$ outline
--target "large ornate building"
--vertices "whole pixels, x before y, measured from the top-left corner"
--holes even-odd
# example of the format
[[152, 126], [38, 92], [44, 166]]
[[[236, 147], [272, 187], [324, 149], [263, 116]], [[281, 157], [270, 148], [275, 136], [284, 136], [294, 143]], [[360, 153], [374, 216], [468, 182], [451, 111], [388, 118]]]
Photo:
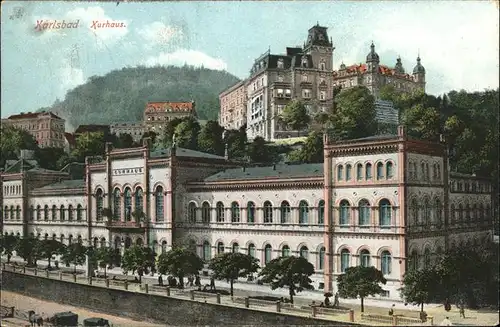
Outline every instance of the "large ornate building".
[[[491, 186], [488, 180], [474, 176], [454, 174], [449, 171], [446, 148], [443, 143], [431, 143], [407, 138], [404, 128], [399, 128], [397, 135], [333, 142], [329, 135], [325, 135], [324, 164], [277, 165], [268, 167], [245, 167], [227, 158], [180, 148], [151, 151], [148, 138], [141, 148], [113, 149], [108, 144], [104, 158], [87, 158], [85, 177], [79, 180], [70, 179], [69, 173], [39, 169], [34, 162], [23, 159], [7, 168], [1, 175], [3, 233], [16, 235], [58, 239], [66, 243], [79, 241], [96, 246], [107, 245], [122, 249], [134, 244], [150, 245], [159, 253], [176, 244], [192, 247], [204, 260], [224, 251], [239, 251], [255, 256], [264, 265], [272, 259], [284, 255], [301, 255], [314, 265], [316, 272], [312, 279], [316, 289], [335, 291], [335, 278], [350, 266], [359, 265], [374, 266], [381, 270], [388, 280], [383, 296], [398, 299], [403, 274], [409, 268], [431, 265], [437, 254], [459, 244], [479, 244], [492, 239]], [[104, 215], [103, 208], [110, 208], [114, 218], [110, 222]]]
[[259, 136], [269, 141], [284, 138], [307, 134], [307, 131], [292, 131], [280, 121], [279, 117], [286, 104], [293, 99], [299, 99], [304, 102], [311, 117], [319, 113], [331, 110], [333, 98], [333, 88], [340, 85], [343, 89], [361, 85], [367, 87], [376, 98], [377, 121], [387, 123], [398, 124], [397, 109], [378, 99], [380, 89], [385, 85], [392, 85], [397, 92], [409, 92], [420, 88], [425, 90], [425, 70], [419, 57], [411, 75], [406, 72], [399, 57], [394, 68], [381, 64], [373, 42], [366, 58], [366, 63], [348, 66], [342, 64], [338, 70], [333, 70], [333, 53], [335, 48], [327, 33], [327, 28], [317, 25], [309, 28], [307, 40], [302, 47], [287, 47], [285, 54], [272, 54], [268, 51], [255, 60], [248, 78], [230, 87], [219, 95], [220, 106], [219, 123], [228, 129], [247, 125], [247, 135], [250, 140]]
[[31, 112], [18, 114], [9, 116], [7, 119], [1, 119], [1, 126], [12, 126], [26, 131], [34, 137], [40, 147], [52, 147], [65, 148], [65, 120], [53, 113], [42, 111], [42, 112], [31, 113]]
[[175, 118], [196, 117], [195, 103], [194, 101], [188, 102], [172, 102], [167, 101], [163, 102], [147, 102], [144, 112], [144, 132], [151, 131], [160, 134], [169, 121], [175, 119]]

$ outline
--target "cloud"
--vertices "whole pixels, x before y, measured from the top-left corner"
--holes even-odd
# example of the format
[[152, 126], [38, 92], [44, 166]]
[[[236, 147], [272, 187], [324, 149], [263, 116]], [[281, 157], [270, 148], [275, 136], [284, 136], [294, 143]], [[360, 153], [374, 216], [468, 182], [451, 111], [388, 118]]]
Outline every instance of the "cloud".
[[68, 65], [59, 69], [58, 74], [60, 76], [59, 93], [64, 96], [68, 90], [70, 90], [86, 82], [85, 81], [83, 70], [79, 68], [75, 68]]
[[227, 63], [222, 60], [218, 58], [214, 58], [200, 51], [184, 49], [180, 49], [170, 53], [161, 53], [157, 56], [152, 56], [148, 58], [143, 62], [146, 66], [165, 65], [183, 66], [185, 64], [197, 67], [203, 67], [215, 70], [227, 70]]
[[166, 44], [170, 42], [176, 38], [182, 39], [184, 36], [183, 32], [180, 28], [173, 26], [166, 25], [162, 22], [157, 21], [140, 28], [137, 32], [148, 44], [155, 45], [162, 44]]

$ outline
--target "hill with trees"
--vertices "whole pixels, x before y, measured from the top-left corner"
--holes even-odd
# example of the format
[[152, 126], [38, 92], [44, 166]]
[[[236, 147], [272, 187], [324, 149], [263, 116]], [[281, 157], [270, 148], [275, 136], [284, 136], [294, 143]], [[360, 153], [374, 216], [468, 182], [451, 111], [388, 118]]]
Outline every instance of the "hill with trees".
[[238, 78], [227, 72], [187, 66], [180, 67], [170, 66], [163, 66], [149, 67], [140, 66], [124, 68], [112, 71], [103, 76], [91, 76], [86, 83], [68, 91], [63, 101], [56, 101], [51, 107], [39, 109], [52, 111], [65, 118], [70, 125], [74, 127], [83, 124], [106, 124], [139, 121], [143, 120], [143, 112], [147, 101], [195, 101], [198, 118], [204, 120], [216, 120], [219, 109], [218, 94], [228, 87], [238, 82]]

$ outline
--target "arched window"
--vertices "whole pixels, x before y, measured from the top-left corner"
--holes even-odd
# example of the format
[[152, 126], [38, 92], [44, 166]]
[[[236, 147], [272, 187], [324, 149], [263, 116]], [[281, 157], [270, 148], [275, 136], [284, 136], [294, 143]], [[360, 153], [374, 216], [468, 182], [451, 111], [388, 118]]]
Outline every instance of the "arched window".
[[272, 223], [273, 221], [273, 208], [271, 202], [267, 201], [264, 204], [264, 223]]
[[166, 253], [167, 249], [167, 243], [166, 241], [162, 241], [161, 246], [161, 251], [162, 255], [164, 253]]
[[377, 162], [377, 180], [383, 179], [384, 177], [384, 170], [383, 163], [379, 162], [378, 164]]
[[309, 252], [308, 253], [308, 248], [306, 246], [302, 246], [300, 249], [299, 254], [300, 252], [300, 257], [305, 258], [307, 260], [308, 260]]
[[319, 270], [323, 270], [324, 269], [325, 253], [325, 247], [321, 247], [318, 254], [319, 258], [318, 259], [318, 268]]
[[284, 245], [282, 248], [282, 249], [281, 253], [282, 252], [281, 256], [283, 257], [287, 257], [290, 256], [290, 249], [288, 245]]
[[70, 205], [68, 207], [68, 221], [73, 221], [74, 217], [73, 207], [74, 206]]
[[135, 211], [138, 213], [144, 212], [144, 203], [143, 192], [142, 188], [138, 187], [135, 192]]
[[287, 201], [283, 201], [281, 204], [280, 209], [280, 220], [282, 224], [290, 223], [291, 221], [291, 210], [290, 205]]
[[467, 203], [466, 206], [466, 213], [465, 218], [467, 222], [470, 222], [471, 220], [471, 211], [469, 203]]
[[224, 248], [225, 250], [224, 243], [222, 242], [218, 242], [217, 247], [217, 254], [225, 253], [224, 252]]
[[60, 220], [63, 221], [65, 220], [65, 210], [64, 205], [61, 205], [60, 208]]
[[68, 245], [71, 245], [73, 242], [73, 236], [71, 233], [68, 238]]
[[52, 221], [56, 221], [57, 219], [57, 209], [56, 205], [53, 205], [52, 208], [51, 213], [52, 217]]
[[344, 176], [344, 167], [341, 165], [340, 164], [337, 168], [337, 179], [338, 181], [342, 181]]
[[268, 264], [272, 259], [272, 248], [270, 244], [267, 244], [264, 249], [264, 260], [265, 264]]
[[251, 242], [248, 246], [248, 255], [255, 258], [256, 254], [256, 252], [255, 245], [252, 243]]
[[17, 206], [16, 209], [16, 220], [20, 220], [21, 213], [21, 209], [20, 206]]
[[81, 204], [79, 204], [77, 205], [76, 214], [76, 219], [77, 221], [81, 221], [83, 217], [82, 218], [83, 214], [83, 208]]
[[352, 177], [352, 166], [349, 164], [347, 164], [346, 167], [346, 181], [350, 181]]
[[441, 226], [443, 222], [442, 211], [442, 207], [441, 203], [439, 199], [435, 199], [436, 220], [436, 222], [437, 226]]
[[164, 193], [163, 188], [162, 186], [158, 186], [156, 187], [155, 198], [155, 207], [156, 221], [159, 222], [163, 222], [164, 220]]
[[370, 259], [370, 252], [367, 250], [365, 249], [360, 252], [360, 265], [363, 267], [369, 267], [371, 266]]
[[464, 214], [463, 206], [460, 202], [459, 206], [459, 210], [458, 208], [459, 214], [459, 222], [461, 225], [464, 221], [463, 222]]
[[349, 250], [345, 249], [344, 248], [341, 252], [341, 271], [343, 274], [346, 270], [346, 269], [350, 267], [350, 254]]
[[359, 201], [358, 206], [358, 225], [361, 226], [366, 226], [370, 225], [370, 220], [371, 212], [370, 203], [365, 199], [363, 199]]
[[430, 174], [429, 165], [430, 164], [426, 163], [426, 169], [425, 167], [426, 176], [426, 180], [430, 180]]
[[211, 247], [209, 242], [208, 241], [204, 241], [203, 246], [203, 260], [206, 261], [210, 260], [211, 258]]
[[131, 189], [127, 187], [125, 190], [124, 195], [124, 213], [126, 221], [130, 221], [131, 220], [132, 206], [132, 193]]
[[372, 178], [372, 165], [371, 163], [367, 163], [365, 167], [365, 179], [367, 180], [371, 180]]
[[424, 268], [426, 269], [430, 268], [431, 264], [431, 254], [429, 248], [426, 248], [424, 252]]
[[10, 207], [6, 206], [4, 208], [4, 220], [7, 220], [9, 217], [9, 208]]
[[[49, 219], [49, 209], [48, 205], [45, 205], [44, 208], [44, 221], [48, 221]], [[40, 220], [41, 216], [41, 213], [40, 206], [37, 206], [37, 220]]]
[[14, 220], [15, 218], [15, 210], [14, 206], [11, 206], [10, 209], [10, 216], [11, 220]]
[[120, 190], [117, 188], [116, 187], [113, 193], [113, 214], [115, 218], [119, 218], [121, 213], [121, 197]]
[[224, 204], [221, 202], [217, 202], [216, 207], [216, 221], [219, 222], [224, 222], [225, 218], [224, 217], [224, 209], [225, 211]]
[[411, 200], [411, 206], [410, 204], [411, 210], [411, 215], [412, 219], [411, 219], [415, 225], [420, 226], [421, 224], [421, 222], [419, 216], [419, 206], [417, 201], [415, 198]]
[[239, 223], [240, 221], [240, 209], [239, 204], [235, 201], [231, 203], [231, 221], [234, 223]]
[[204, 202], [202, 205], [202, 222], [205, 223], [209, 223], [211, 220], [211, 208], [209, 203], [208, 202]]
[[60, 243], [63, 243], [64, 245], [65, 238], [64, 234], [61, 234], [60, 237]]
[[387, 275], [391, 273], [391, 261], [392, 257], [390, 252], [388, 251], [383, 251], [381, 254], [381, 270], [384, 275]]
[[342, 200], [340, 203], [340, 207], [339, 224], [342, 226], [349, 225], [350, 221], [350, 213], [351, 209], [348, 201], [346, 200]]
[[96, 211], [95, 213], [96, 217], [96, 221], [100, 221], [99, 222], [103, 220], [102, 212], [104, 207], [103, 195], [103, 191], [100, 189], [99, 188], [96, 192]]
[[319, 225], [323, 225], [324, 224], [325, 210], [325, 202], [324, 200], [320, 200], [318, 206], [318, 223]]
[[451, 204], [450, 209], [450, 224], [454, 224], [456, 219], [455, 205], [453, 204]]
[[98, 246], [99, 241], [97, 237], [96, 237], [94, 238], [93, 239], [93, 247], [95, 250]]
[[252, 202], [248, 202], [247, 205], [247, 222], [252, 224], [255, 223], [255, 204]]
[[426, 198], [424, 200], [424, 221], [426, 226], [430, 226], [431, 224], [431, 219], [430, 221], [431, 215], [431, 209], [430, 205], [429, 200], [430, 199]]
[[482, 223], [484, 220], [485, 215], [484, 214], [484, 205], [481, 203], [479, 206], [479, 218]]
[[386, 199], [382, 199], [379, 203], [379, 225], [383, 227], [386, 226], [390, 226], [391, 224], [391, 212], [392, 208], [390, 202]]
[[308, 224], [309, 218], [308, 220], [309, 212], [309, 207], [307, 202], [303, 200], [299, 202], [299, 224]]
[[188, 221], [192, 223], [195, 223], [196, 221], [196, 204], [192, 202], [190, 202], [188, 206]]
[[33, 221], [34, 219], [35, 214], [35, 210], [33, 205], [31, 205], [29, 211], [29, 220]]
[[357, 180], [362, 180], [363, 178], [363, 165], [360, 163], [358, 163], [356, 167], [357, 168], [356, 171], [356, 176]]
[[393, 176], [393, 163], [391, 162], [387, 162], [386, 165], [386, 177], [387, 179], [391, 179]]
[[237, 243], [233, 243], [232, 248], [232, 253], [239, 253], [239, 244]]
[[106, 247], [106, 238], [101, 238], [100, 243], [100, 247], [102, 248]]

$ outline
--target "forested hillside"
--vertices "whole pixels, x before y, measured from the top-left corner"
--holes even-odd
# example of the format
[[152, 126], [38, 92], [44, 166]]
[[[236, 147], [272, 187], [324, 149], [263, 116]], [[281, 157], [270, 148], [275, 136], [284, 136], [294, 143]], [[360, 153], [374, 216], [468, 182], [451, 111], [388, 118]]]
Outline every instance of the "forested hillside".
[[104, 76], [93, 76], [85, 83], [68, 92], [64, 100], [54, 103], [52, 107], [42, 109], [59, 113], [70, 125], [76, 128], [79, 124], [107, 124], [142, 120], [143, 111], [147, 101], [195, 101], [199, 119], [210, 120], [216, 120], [219, 109], [218, 94], [239, 80], [227, 72], [187, 66], [179, 67], [170, 66], [149, 68], [140, 66], [112, 71]]

